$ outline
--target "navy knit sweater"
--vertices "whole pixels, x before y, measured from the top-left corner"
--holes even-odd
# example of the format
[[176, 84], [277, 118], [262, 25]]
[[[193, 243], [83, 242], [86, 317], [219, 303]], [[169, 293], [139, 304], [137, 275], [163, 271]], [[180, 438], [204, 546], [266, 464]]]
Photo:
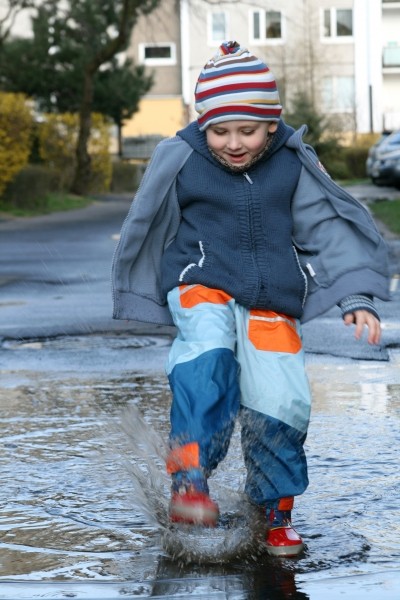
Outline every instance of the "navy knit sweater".
[[177, 133], [195, 149], [179, 174], [177, 181], [177, 192], [182, 218], [177, 236], [165, 251], [162, 264], [163, 288], [165, 294], [176, 286], [184, 284], [199, 284], [224, 290], [240, 304], [248, 308], [268, 309], [300, 318], [306, 294], [306, 279], [300, 267], [292, 241], [291, 200], [297, 184], [301, 169], [301, 164], [295, 152], [286, 147], [285, 143], [293, 130], [281, 121], [269, 150], [245, 174], [235, 172], [224, 166], [212, 156], [207, 146], [205, 133], [199, 130], [196, 122]]

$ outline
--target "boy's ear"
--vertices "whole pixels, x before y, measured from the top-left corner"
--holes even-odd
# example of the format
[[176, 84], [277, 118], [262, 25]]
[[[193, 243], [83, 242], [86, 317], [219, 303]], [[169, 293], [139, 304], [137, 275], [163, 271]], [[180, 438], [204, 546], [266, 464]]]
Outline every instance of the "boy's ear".
[[278, 127], [278, 123], [273, 121], [268, 124], [268, 132], [271, 133], [275, 133]]

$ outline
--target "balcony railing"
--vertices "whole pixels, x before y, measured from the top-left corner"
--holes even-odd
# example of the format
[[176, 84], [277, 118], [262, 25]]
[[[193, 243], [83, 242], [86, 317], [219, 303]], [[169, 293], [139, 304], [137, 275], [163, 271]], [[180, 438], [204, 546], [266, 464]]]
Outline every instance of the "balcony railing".
[[400, 45], [395, 44], [391, 45], [383, 48], [383, 67], [400, 67]]

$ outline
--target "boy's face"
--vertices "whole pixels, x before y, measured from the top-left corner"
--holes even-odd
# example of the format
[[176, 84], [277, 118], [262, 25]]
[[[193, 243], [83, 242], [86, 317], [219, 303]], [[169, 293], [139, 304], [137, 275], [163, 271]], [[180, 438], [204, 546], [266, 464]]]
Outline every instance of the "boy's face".
[[238, 167], [245, 167], [256, 156], [263, 150], [266, 144], [268, 133], [274, 133], [279, 125], [275, 122], [268, 122], [244, 121], [231, 121], [215, 124], [211, 124], [206, 130], [207, 143], [211, 150], [217, 155], [233, 166]]

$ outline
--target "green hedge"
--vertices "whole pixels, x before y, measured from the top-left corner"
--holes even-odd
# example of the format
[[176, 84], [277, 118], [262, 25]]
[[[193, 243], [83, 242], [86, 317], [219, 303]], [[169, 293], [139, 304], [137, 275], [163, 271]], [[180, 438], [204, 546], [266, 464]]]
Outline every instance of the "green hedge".
[[366, 171], [365, 166], [368, 153], [368, 148], [360, 146], [341, 147], [333, 153], [320, 157], [321, 161], [332, 178], [337, 180], [356, 179], [362, 179], [366, 177]]
[[[62, 192], [67, 190], [63, 189], [61, 185], [60, 179], [55, 170], [50, 169], [42, 164], [31, 163], [22, 169], [15, 177], [13, 181], [8, 184], [1, 198], [2, 203], [11, 207], [25, 209], [40, 208], [45, 206], [46, 198], [49, 194]], [[119, 162], [114, 162], [111, 190], [117, 193], [122, 192], [129, 192], [133, 194], [139, 185], [144, 169], [144, 165]]]
[[56, 172], [43, 165], [35, 164], [29, 164], [21, 170], [7, 187], [4, 192], [1, 199], [4, 204], [17, 208], [29, 209], [34, 208], [39, 208], [45, 204], [47, 195], [52, 192], [61, 192], [59, 178]]
[[144, 164], [139, 164], [120, 161], [114, 161], [112, 167], [112, 178], [110, 187], [110, 191], [118, 193], [121, 192], [134, 192], [138, 187], [146, 165]]
[[349, 170], [351, 179], [356, 178], [366, 178], [366, 162], [368, 154], [368, 148], [360, 146], [351, 146], [343, 149], [344, 156], [345, 162]]

